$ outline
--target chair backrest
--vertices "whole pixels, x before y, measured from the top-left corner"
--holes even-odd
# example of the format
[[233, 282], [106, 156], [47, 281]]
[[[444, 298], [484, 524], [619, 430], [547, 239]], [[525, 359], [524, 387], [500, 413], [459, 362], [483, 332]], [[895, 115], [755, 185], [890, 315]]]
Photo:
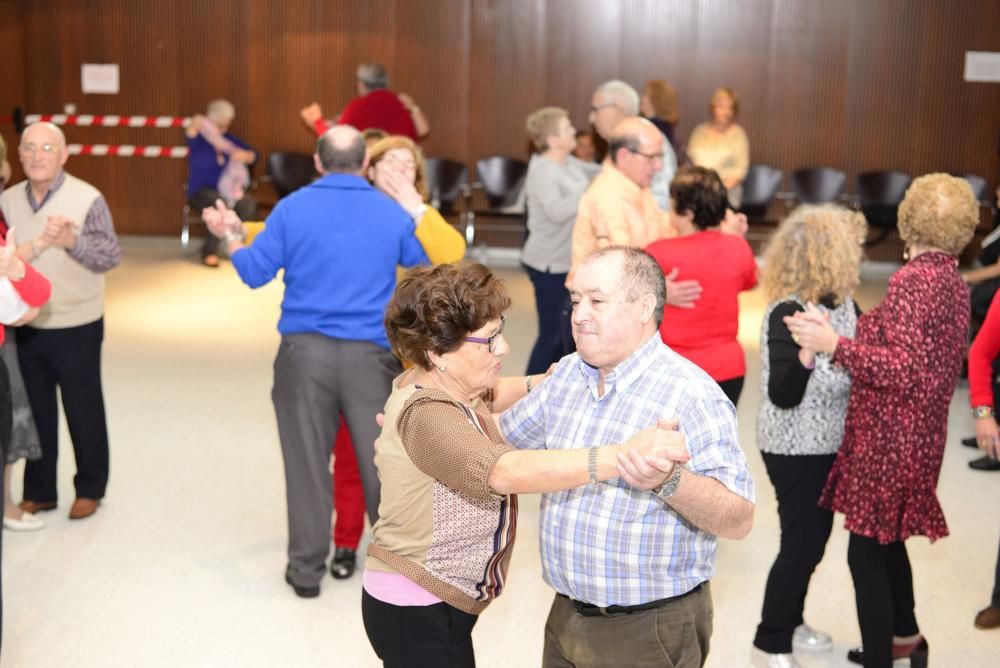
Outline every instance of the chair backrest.
[[431, 205], [443, 213], [450, 213], [453, 209], [454, 204], [458, 199], [461, 193], [461, 187], [467, 182], [468, 176], [467, 166], [459, 162], [442, 158], [426, 158], [426, 177]]
[[268, 156], [267, 167], [279, 199], [283, 198], [298, 189], [310, 183], [318, 177], [312, 156], [303, 153], [293, 152], [273, 152]]
[[476, 166], [477, 180], [481, 183], [491, 208], [501, 208], [515, 204], [523, 187], [528, 167], [526, 162], [516, 159], [503, 156], [493, 156], [477, 161]]
[[985, 202], [989, 201], [988, 183], [985, 178], [976, 174], [968, 173], [952, 173], [952, 175], [960, 178], [964, 178], [969, 184], [977, 201], [981, 202]]
[[827, 167], [811, 167], [797, 170], [792, 173], [791, 180], [791, 187], [796, 199], [801, 202], [812, 203], [826, 203], [836, 201], [843, 191], [846, 181], [846, 174], [842, 171]]
[[750, 166], [743, 184], [743, 195], [741, 205], [741, 210], [747, 208], [757, 210], [767, 208], [771, 202], [781, 185], [784, 177], [783, 171], [768, 165], [759, 164]]
[[912, 180], [909, 175], [898, 171], [886, 170], [865, 172], [858, 175], [856, 183], [856, 193], [860, 206], [864, 209], [876, 207], [897, 207], [901, 203]]

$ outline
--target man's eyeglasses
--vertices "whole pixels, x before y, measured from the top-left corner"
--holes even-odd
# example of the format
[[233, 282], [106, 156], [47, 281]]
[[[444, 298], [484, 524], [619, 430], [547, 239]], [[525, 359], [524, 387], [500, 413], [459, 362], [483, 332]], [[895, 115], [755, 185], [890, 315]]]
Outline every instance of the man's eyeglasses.
[[487, 338], [475, 337], [465, 337], [464, 341], [475, 343], [487, 344], [490, 353], [494, 353], [504, 329], [505, 323], [505, 315], [501, 315], [500, 318], [501, 324], [497, 333]]
[[27, 144], [23, 144], [19, 146], [19, 150], [23, 153], [31, 155], [35, 153], [40, 149], [45, 154], [51, 154], [58, 151], [59, 147], [57, 144], [45, 143], [46, 144], [37, 145], [31, 143]]
[[591, 105], [589, 110], [593, 113], [596, 113], [603, 109], [617, 106], [613, 103], [605, 103], [598, 105]]
[[652, 161], [657, 160], [664, 160], [664, 153], [651, 154], [645, 153], [636, 149], [628, 148], [629, 152], [634, 154], [639, 155]]

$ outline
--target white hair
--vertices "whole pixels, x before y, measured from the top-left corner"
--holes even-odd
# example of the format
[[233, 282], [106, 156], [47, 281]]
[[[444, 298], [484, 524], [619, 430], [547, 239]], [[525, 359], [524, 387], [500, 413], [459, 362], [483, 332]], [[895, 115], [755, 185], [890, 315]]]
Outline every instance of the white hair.
[[233, 104], [227, 100], [223, 99], [217, 99], [208, 103], [206, 111], [206, 116], [214, 122], [217, 121], [225, 123], [231, 122], [235, 117], [235, 108]]
[[620, 80], [610, 80], [603, 83], [598, 87], [596, 92], [600, 93], [607, 102], [613, 104], [619, 108], [625, 115], [630, 117], [639, 115], [640, 105], [640, 96], [634, 88], [625, 82]]
[[53, 123], [46, 121], [37, 121], [26, 126], [25, 130], [22, 134], [22, 138], [30, 128], [37, 126], [44, 126], [57, 136], [59, 145], [61, 149], [65, 149], [67, 146], [67, 141], [63, 130], [58, 126]]

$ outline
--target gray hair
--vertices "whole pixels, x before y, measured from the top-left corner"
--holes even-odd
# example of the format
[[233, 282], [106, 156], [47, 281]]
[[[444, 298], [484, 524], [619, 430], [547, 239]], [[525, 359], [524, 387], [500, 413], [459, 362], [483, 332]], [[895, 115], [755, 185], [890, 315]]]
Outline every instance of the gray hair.
[[364, 63], [358, 66], [356, 74], [356, 78], [360, 81], [371, 90], [382, 89], [389, 87], [389, 78], [386, 70], [384, 66], [378, 63]]
[[226, 123], [231, 122], [235, 117], [235, 108], [233, 104], [227, 100], [223, 99], [217, 99], [208, 103], [206, 110], [206, 115], [208, 119], [214, 122], [218, 121]]
[[620, 287], [625, 291], [626, 299], [630, 302], [634, 302], [646, 294], [652, 294], [656, 300], [654, 315], [657, 327], [662, 323], [666, 301], [666, 284], [663, 272], [656, 260], [646, 251], [635, 247], [616, 245], [594, 251], [585, 258], [584, 262], [588, 262], [618, 253], [622, 258], [622, 267]]
[[625, 82], [620, 80], [610, 80], [603, 83], [598, 87], [596, 92], [600, 93], [606, 102], [613, 104], [617, 107], [628, 117], [638, 116], [640, 108], [640, 96], [634, 88]]
[[325, 173], [345, 173], [356, 174], [363, 168], [367, 150], [363, 135], [353, 127], [346, 125], [337, 125], [320, 136], [317, 142], [317, 154]]
[[58, 126], [48, 121], [37, 121], [27, 125], [25, 129], [22, 133], [22, 143], [24, 136], [30, 128], [37, 126], [44, 126], [56, 135], [61, 149], [66, 149], [67, 145], [67, 141], [64, 131]]

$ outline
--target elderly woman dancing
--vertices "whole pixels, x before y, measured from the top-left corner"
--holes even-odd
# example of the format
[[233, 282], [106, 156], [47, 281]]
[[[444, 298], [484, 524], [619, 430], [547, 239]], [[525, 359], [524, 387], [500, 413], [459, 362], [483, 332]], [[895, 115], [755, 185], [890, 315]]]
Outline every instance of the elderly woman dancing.
[[395, 353], [417, 365], [396, 379], [385, 412], [385, 420], [375, 460], [384, 487], [365, 572], [362, 611], [368, 638], [385, 666], [475, 666], [471, 632], [478, 616], [503, 590], [516, 527], [517, 493], [538, 493], [582, 486], [594, 477], [601, 480], [618, 477], [617, 452], [633, 448], [655, 465], [688, 459], [681, 435], [664, 422], [641, 431], [624, 443], [595, 449], [596, 461], [585, 450], [517, 451], [505, 442], [492, 416], [532, 390], [533, 377], [499, 378], [502, 362], [509, 349], [503, 333], [504, 311], [511, 303], [503, 286], [483, 264], [460, 264], [414, 270], [400, 283], [384, 320]]
[[904, 540], [922, 534], [933, 541], [949, 533], [935, 492], [945, 445], [949, 403], [958, 378], [967, 343], [969, 292], [957, 269], [957, 256], [970, 239], [978, 220], [978, 206], [967, 181], [943, 174], [932, 174], [915, 179], [899, 209], [899, 232], [910, 260], [890, 278], [884, 301], [859, 319], [854, 339], [840, 335], [815, 306], [784, 320], [803, 349], [831, 355], [834, 363], [848, 371], [852, 382], [843, 442], [820, 500], [822, 506], [845, 514], [845, 526], [850, 532], [848, 560], [854, 583], [863, 648], [850, 651], [847, 658], [868, 668], [889, 668], [894, 658], [908, 657], [915, 668], [927, 666], [928, 644], [920, 633], [915, 616], [912, 575]]
[[807, 303], [820, 304], [838, 335], [853, 337], [859, 312], [851, 296], [858, 283], [865, 228], [864, 216], [836, 206], [800, 206], [782, 223], [767, 245], [761, 279], [768, 302], [760, 332], [761, 372], [761, 398], [757, 423], [757, 443], [777, 497], [781, 534], [779, 551], [767, 580], [761, 617], [754, 640], [753, 665], [757, 668], [798, 668], [792, 649], [831, 650], [832, 638], [803, 624], [804, 603], [811, 576], [823, 556], [833, 523], [833, 513], [817, 504], [843, 437], [851, 377], [827, 355], [803, 349], [793, 339], [783, 318], [805, 310]]

